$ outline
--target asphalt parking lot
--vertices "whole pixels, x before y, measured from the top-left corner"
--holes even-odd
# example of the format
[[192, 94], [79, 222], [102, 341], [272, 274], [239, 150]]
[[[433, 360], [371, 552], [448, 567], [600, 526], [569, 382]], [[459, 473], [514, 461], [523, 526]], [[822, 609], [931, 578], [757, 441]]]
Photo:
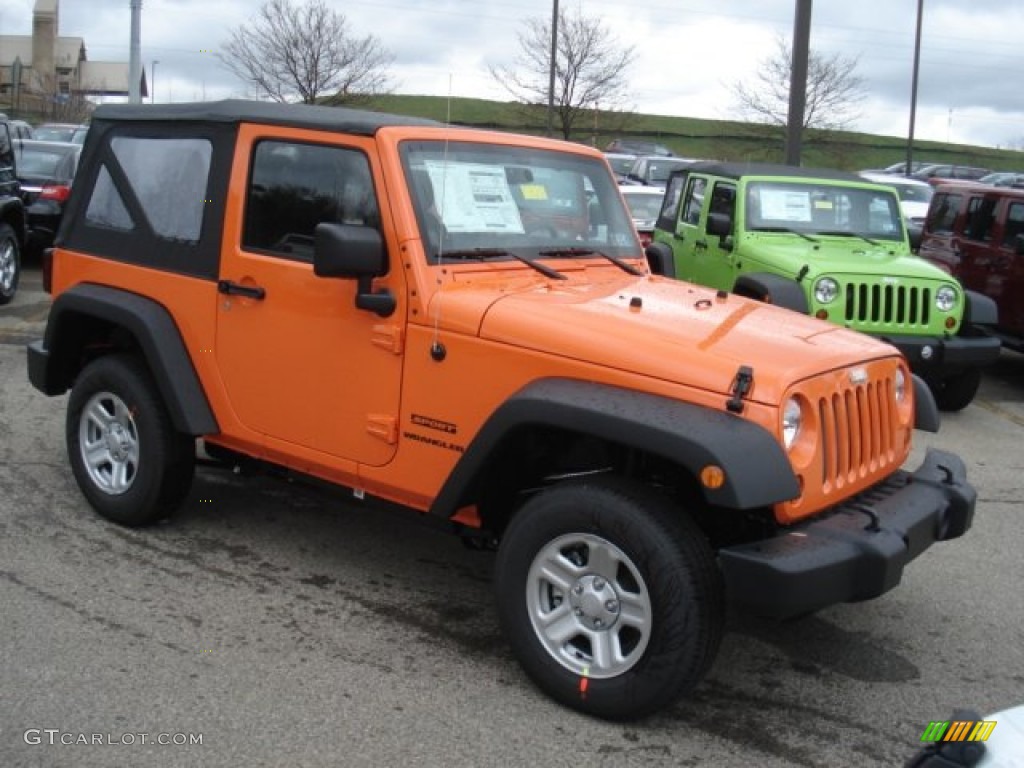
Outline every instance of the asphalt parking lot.
[[911, 566], [898, 589], [872, 602], [838, 606], [784, 625], [731, 614], [720, 656], [693, 696], [653, 719], [625, 725], [602, 722], [562, 709], [536, 690], [520, 671], [498, 630], [491, 589], [492, 554], [465, 550], [455, 538], [405, 517], [371, 512], [315, 488], [201, 468], [184, 509], [173, 521], [145, 531], [120, 528], [97, 518], [80, 495], [68, 469], [63, 440], [64, 398], [47, 399], [28, 386], [23, 344], [41, 335], [48, 305], [36, 271], [27, 269], [16, 302], [0, 309], [0, 630], [0, 764], [7, 766], [474, 766], [790, 766], [899, 765], [916, 750], [927, 723], [969, 706], [983, 715], [1024, 702], [1024, 604], [1021, 518], [1024, 471], [1024, 356], [1006, 352], [986, 375], [979, 398], [961, 414], [945, 415], [939, 435], [920, 434], [914, 460], [932, 443], [962, 455], [980, 496], [974, 528], [962, 539], [937, 546]]

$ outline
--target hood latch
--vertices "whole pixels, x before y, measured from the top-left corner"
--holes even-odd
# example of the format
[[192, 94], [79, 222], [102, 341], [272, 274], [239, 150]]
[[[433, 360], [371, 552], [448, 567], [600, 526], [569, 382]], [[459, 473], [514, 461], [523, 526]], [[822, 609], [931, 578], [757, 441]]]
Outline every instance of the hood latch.
[[727, 410], [734, 413], [742, 413], [744, 407], [742, 401], [745, 396], [749, 393], [753, 385], [753, 371], [751, 367], [747, 366], [740, 366], [734, 379], [731, 388], [732, 396], [726, 403]]

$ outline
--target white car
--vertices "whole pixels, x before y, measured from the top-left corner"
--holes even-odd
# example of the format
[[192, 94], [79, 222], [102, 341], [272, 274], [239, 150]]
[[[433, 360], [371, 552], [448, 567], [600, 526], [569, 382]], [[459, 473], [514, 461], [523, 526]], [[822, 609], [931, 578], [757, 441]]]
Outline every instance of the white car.
[[926, 182], [892, 174], [863, 172], [859, 175], [871, 182], [888, 185], [897, 191], [903, 217], [906, 224], [912, 249], [916, 250], [920, 244], [924, 224], [930, 201], [934, 193], [934, 187]]
[[629, 209], [633, 222], [641, 241], [641, 246], [646, 247], [651, 241], [656, 221], [659, 214], [664, 196], [664, 189], [660, 187], [642, 186], [621, 186], [620, 190]]

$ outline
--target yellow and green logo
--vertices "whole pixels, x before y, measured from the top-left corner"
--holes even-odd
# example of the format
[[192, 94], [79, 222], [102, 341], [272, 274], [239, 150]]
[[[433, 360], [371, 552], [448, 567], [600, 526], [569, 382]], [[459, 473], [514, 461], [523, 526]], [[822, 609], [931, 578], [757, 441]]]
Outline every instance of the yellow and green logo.
[[987, 741], [996, 726], [997, 721], [931, 721], [920, 738], [922, 742], [959, 741]]

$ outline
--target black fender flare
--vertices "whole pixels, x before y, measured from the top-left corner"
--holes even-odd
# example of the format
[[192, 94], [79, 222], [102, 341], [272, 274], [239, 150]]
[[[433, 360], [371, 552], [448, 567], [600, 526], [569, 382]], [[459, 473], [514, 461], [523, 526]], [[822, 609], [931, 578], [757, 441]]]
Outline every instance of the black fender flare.
[[47, 395], [61, 395], [70, 388], [77, 374], [83, 348], [90, 340], [83, 329], [83, 318], [95, 318], [126, 330], [139, 345], [176, 429], [185, 434], [202, 435], [219, 433], [219, 427], [177, 326], [167, 308], [151, 299], [120, 289], [93, 284], [78, 284], [60, 294], [51, 306], [44, 340], [29, 345], [29, 371], [32, 384]]
[[733, 293], [752, 296], [767, 303], [782, 307], [809, 315], [810, 309], [806, 295], [800, 285], [792, 279], [785, 278], [769, 273], [753, 273], [740, 276], [733, 287]]
[[587, 381], [551, 378], [533, 381], [508, 398], [481, 427], [435, 499], [430, 512], [447, 518], [476, 496], [482, 472], [489, 457], [514, 430], [532, 427], [555, 427], [592, 436], [660, 455], [685, 467], [696, 478], [708, 464], [723, 468], [726, 482], [718, 489], [703, 488], [705, 500], [711, 505], [734, 509], [758, 508], [798, 497], [800, 488], [789, 461], [777, 439], [765, 429], [732, 413], [719, 411], [657, 395]]
[[980, 325], [994, 327], [998, 321], [998, 310], [996, 302], [989, 297], [976, 291], [964, 289], [965, 305], [962, 328], [966, 328], [973, 325]]
[[662, 242], [654, 242], [646, 247], [645, 252], [646, 259], [652, 273], [672, 278], [676, 277], [674, 254], [670, 246]]

